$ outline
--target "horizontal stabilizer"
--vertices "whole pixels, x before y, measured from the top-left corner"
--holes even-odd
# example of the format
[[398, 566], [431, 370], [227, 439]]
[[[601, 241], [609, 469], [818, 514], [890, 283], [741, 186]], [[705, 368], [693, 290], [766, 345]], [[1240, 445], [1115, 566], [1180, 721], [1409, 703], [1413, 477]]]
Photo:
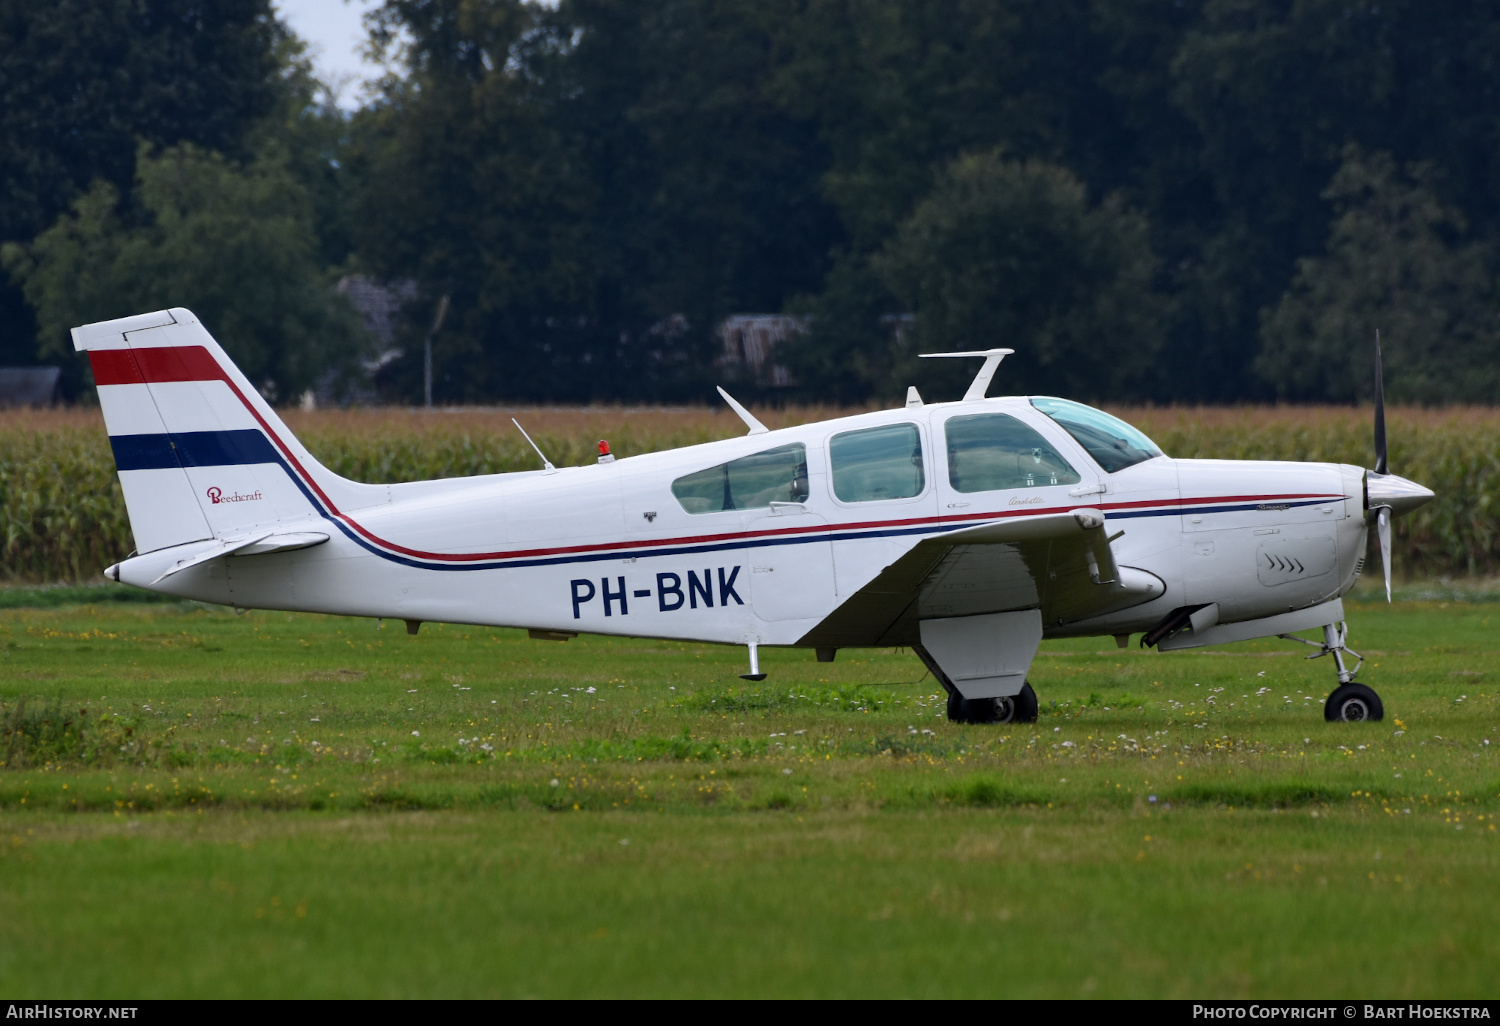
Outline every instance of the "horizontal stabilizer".
[[289, 532], [274, 534], [235, 551], [234, 555], [242, 557], [309, 548], [327, 542], [330, 536], [321, 532]]
[[247, 538], [223, 540], [178, 561], [150, 582], [154, 585], [175, 574], [215, 558], [228, 555], [268, 538], [273, 532], [267, 531]]
[[224, 539], [175, 563], [149, 583], [153, 585], [184, 570], [219, 557], [232, 555], [243, 556], [257, 555], [308, 548], [329, 541], [329, 535], [321, 532], [297, 532], [277, 533], [273, 531], [266, 531], [235, 539]]

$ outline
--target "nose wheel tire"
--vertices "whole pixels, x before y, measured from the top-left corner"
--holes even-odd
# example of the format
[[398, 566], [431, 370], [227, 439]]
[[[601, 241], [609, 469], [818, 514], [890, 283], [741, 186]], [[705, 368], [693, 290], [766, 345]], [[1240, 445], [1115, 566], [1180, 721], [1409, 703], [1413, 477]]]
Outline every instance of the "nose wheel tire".
[[1375, 691], [1361, 684], [1349, 683], [1340, 686], [1331, 693], [1325, 704], [1325, 719], [1330, 722], [1361, 722], [1382, 720], [1384, 715], [1383, 704]]
[[956, 694], [949, 694], [947, 706], [948, 719], [953, 722], [973, 724], [1002, 723], [1024, 723], [1035, 722], [1038, 716], [1038, 701], [1034, 690], [1027, 681], [1018, 695], [1006, 697], [973, 699], [966, 699]]

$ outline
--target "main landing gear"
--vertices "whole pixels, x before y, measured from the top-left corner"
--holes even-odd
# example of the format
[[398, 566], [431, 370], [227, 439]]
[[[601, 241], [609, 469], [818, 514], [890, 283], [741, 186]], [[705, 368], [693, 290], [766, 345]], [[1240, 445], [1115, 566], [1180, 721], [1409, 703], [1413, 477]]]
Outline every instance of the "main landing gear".
[[[1363, 656], [1347, 647], [1347, 625], [1342, 623], [1324, 626], [1324, 640], [1322, 644], [1286, 634], [1278, 635], [1283, 639], [1300, 643], [1320, 649], [1306, 658], [1313, 659], [1332, 654], [1339, 684], [1324, 703], [1325, 720], [1332, 722], [1382, 721], [1384, 713], [1382, 701], [1373, 689], [1353, 681], [1363, 663]], [[1357, 661], [1352, 669], [1347, 669], [1344, 658], [1346, 653]]]
[[949, 690], [947, 702], [947, 714], [950, 721], [970, 724], [993, 723], [1034, 723], [1038, 717], [1038, 699], [1031, 685], [1027, 681], [1017, 696], [974, 699], [965, 699], [955, 690]]

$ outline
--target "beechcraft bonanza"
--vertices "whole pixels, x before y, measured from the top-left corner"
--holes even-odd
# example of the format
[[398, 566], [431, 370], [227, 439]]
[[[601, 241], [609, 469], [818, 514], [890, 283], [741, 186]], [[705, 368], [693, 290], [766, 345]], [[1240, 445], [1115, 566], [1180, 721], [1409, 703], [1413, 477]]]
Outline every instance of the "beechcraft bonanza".
[[[597, 464], [486, 476], [388, 485], [357, 484], [327, 471], [296, 439], [191, 312], [175, 309], [74, 328], [74, 346], [89, 355], [138, 551], [105, 572], [112, 580], [176, 596], [233, 606], [402, 619], [412, 634], [426, 621], [526, 628], [538, 640], [566, 640], [582, 632], [744, 645], [751, 680], [764, 680], [757, 653], [765, 646], [805, 648], [829, 662], [840, 648], [911, 646], [948, 693], [948, 717], [961, 722], [1030, 721], [1038, 711], [1028, 672], [1042, 638], [1110, 635], [1168, 651], [1279, 635], [1329, 654], [1339, 682], [1324, 705], [1327, 720], [1381, 720], [1383, 705], [1374, 690], [1354, 682], [1361, 658], [1347, 647], [1342, 601], [1363, 570], [1369, 529], [1378, 535], [1390, 597], [1390, 520], [1433, 498], [1428, 489], [1388, 473], [1377, 347], [1376, 465], [1170, 459], [1137, 429], [1095, 408], [1048, 396], [985, 398], [1006, 349], [930, 355], [984, 358], [961, 401], [926, 405], [912, 388], [904, 407], [771, 431], [723, 392], [750, 430], [742, 437], [616, 460], [602, 443]], [[1292, 635], [1321, 628], [1321, 643]]]

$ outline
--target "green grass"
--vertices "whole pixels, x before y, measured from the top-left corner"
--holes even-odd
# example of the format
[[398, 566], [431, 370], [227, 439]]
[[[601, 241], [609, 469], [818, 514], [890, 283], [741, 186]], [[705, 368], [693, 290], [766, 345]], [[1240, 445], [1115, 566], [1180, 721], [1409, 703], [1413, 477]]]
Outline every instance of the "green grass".
[[764, 651], [768, 682], [744, 684], [740, 649], [625, 640], [529, 641], [521, 632], [426, 625], [418, 638], [365, 621], [169, 604], [57, 604], [56, 592], [0, 592], [0, 988], [8, 996], [841, 996], [1494, 997], [1500, 888], [1500, 716], [1500, 605], [1427, 589], [1437, 600], [1350, 603], [1351, 637], [1388, 709], [1384, 724], [1328, 725], [1321, 718], [1331, 667], [1280, 641], [1165, 655], [1092, 639], [1045, 644], [1032, 674], [1044, 711], [1038, 725], [966, 728], [947, 723], [938, 690], [905, 651], [842, 652], [832, 665], [800, 652]]

